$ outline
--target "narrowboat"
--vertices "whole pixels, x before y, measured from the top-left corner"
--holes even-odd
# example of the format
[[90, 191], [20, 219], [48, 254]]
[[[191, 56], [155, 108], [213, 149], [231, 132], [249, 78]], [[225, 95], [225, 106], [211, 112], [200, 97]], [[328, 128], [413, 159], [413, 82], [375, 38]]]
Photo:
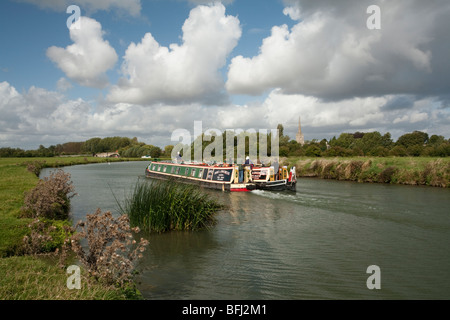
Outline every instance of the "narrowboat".
[[220, 164], [210, 165], [203, 163], [179, 163], [160, 161], [151, 161], [144, 171], [147, 178], [166, 179], [172, 179], [182, 182], [196, 184], [203, 187], [234, 192], [242, 192], [256, 190], [272, 190], [276, 191], [289, 190], [295, 191], [296, 182], [295, 167], [288, 172], [287, 167], [282, 167], [276, 173], [273, 167], [268, 167], [248, 165], [228, 164]]
[[256, 189], [262, 190], [283, 191], [285, 190], [296, 191], [296, 174], [295, 167], [293, 167], [288, 171], [287, 166], [283, 166], [277, 170], [272, 166], [270, 167], [253, 167], [251, 171], [252, 173], [252, 180], [256, 185]]

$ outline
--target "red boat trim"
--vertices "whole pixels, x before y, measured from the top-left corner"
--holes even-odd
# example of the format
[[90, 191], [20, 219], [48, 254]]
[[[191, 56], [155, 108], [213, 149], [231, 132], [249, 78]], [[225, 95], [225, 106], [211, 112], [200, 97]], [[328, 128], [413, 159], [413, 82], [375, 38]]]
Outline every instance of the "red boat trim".
[[249, 192], [252, 190], [248, 190], [247, 188], [230, 188], [230, 192]]

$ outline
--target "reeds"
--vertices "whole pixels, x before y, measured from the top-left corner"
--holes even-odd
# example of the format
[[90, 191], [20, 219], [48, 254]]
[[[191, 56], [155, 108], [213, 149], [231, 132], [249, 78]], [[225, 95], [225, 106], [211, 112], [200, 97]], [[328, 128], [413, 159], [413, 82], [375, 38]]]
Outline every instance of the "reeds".
[[201, 192], [197, 186], [185, 184], [178, 184], [173, 181], [138, 181], [131, 195], [125, 199], [123, 206], [119, 205], [121, 213], [128, 215], [132, 226], [148, 232], [155, 232], [160, 233], [168, 231], [194, 231], [211, 226], [215, 221], [214, 214], [224, 206], [211, 198], [205, 193]]
[[296, 161], [297, 175], [301, 177], [317, 177], [327, 179], [331, 179], [364, 182], [372, 182], [413, 185], [424, 185], [447, 188], [450, 187], [450, 162], [445, 158], [441, 158], [434, 160], [431, 158], [383, 158], [376, 157], [372, 158], [358, 158], [352, 159], [344, 158], [318, 159], [314, 158], [310, 159], [304, 159]]

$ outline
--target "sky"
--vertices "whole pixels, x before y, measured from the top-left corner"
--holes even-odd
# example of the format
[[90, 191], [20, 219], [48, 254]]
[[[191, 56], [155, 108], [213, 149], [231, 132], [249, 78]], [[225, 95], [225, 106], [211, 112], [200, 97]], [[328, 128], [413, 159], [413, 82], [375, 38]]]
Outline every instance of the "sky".
[[202, 130], [217, 129], [270, 130], [282, 123], [285, 135], [295, 138], [300, 117], [305, 140], [330, 139], [344, 132], [390, 132], [394, 141], [403, 134], [417, 130], [450, 138], [450, 2], [445, 0], [226, 0], [213, 2], [198, 0], [1, 0], [0, 5], [0, 147], [16, 147], [30, 149], [99, 137], [125, 136], [162, 147], [179, 142], [171, 134], [182, 128], [194, 135], [194, 121], [202, 121]]

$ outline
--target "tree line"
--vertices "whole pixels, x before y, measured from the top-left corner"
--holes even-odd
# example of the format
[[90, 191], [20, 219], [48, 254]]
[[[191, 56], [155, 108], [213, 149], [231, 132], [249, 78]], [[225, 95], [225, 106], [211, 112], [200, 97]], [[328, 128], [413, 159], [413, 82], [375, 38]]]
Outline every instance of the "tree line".
[[450, 139], [446, 139], [440, 135], [428, 135], [426, 132], [416, 131], [402, 135], [395, 142], [391, 137], [389, 132], [383, 135], [376, 131], [366, 133], [362, 132], [348, 133], [341, 133], [338, 138], [334, 137], [328, 141], [324, 139], [320, 141], [315, 140], [306, 142], [302, 147], [295, 141], [284, 139], [280, 139], [280, 156], [295, 156], [322, 157], [341, 157], [364, 156], [387, 157], [387, 156], [406, 157], [416, 157], [420, 156], [431, 157], [443, 157], [450, 156]]
[[[279, 136], [279, 156], [284, 157], [294, 156], [305, 157], [346, 157], [365, 156], [386, 157], [390, 156], [401, 157], [416, 157], [420, 156], [431, 157], [443, 157], [450, 156], [450, 140], [440, 135], [433, 135], [429, 136], [426, 132], [416, 131], [402, 135], [395, 142], [392, 138], [389, 132], [382, 135], [379, 131], [367, 132], [343, 133], [328, 140], [327, 139], [306, 141], [303, 145], [285, 135], [283, 125], [279, 124], [277, 128]], [[226, 133], [222, 133], [220, 137], [214, 137], [202, 135], [202, 152], [216, 139], [222, 139], [224, 153], [225, 152], [226, 142]], [[271, 153], [271, 134], [269, 133], [266, 138], [269, 156]], [[259, 153], [260, 133], [256, 131], [256, 146]], [[249, 152], [249, 144], [250, 138], [246, 137], [245, 144], [246, 156]], [[239, 135], [234, 137], [234, 153], [236, 157], [236, 148]], [[192, 159], [194, 156], [194, 142], [190, 146]], [[246, 133], [249, 136], [253, 135]]]
[[137, 138], [119, 137], [112, 137], [100, 138], [96, 137], [82, 142], [69, 142], [62, 144], [52, 145], [48, 147], [41, 145], [35, 150], [25, 150], [18, 148], [9, 148], [11, 147], [0, 148], [0, 157], [48, 157], [70, 155], [89, 155], [94, 156], [95, 154], [107, 152], [117, 152], [123, 157], [139, 157], [144, 156], [159, 157], [163, 154], [163, 150], [156, 146], [146, 144], [143, 142], [139, 142]]
[[[294, 156], [319, 157], [338, 157], [371, 156], [383, 157], [390, 156], [404, 157], [409, 156], [415, 157], [419, 156], [440, 157], [450, 156], [450, 140], [440, 135], [429, 135], [424, 132], [416, 131], [402, 135], [394, 142], [389, 132], [382, 135], [379, 131], [367, 132], [343, 133], [328, 140], [327, 139], [306, 141], [304, 145], [300, 145], [297, 141], [284, 134], [284, 127], [280, 123], [277, 128], [279, 133], [279, 155], [283, 157]], [[143, 142], [139, 142], [137, 138], [119, 137], [112, 137], [100, 138], [96, 137], [82, 142], [69, 142], [45, 147], [41, 144], [37, 150], [26, 150], [8, 147], [0, 148], [0, 157], [48, 157], [66, 155], [92, 155], [105, 152], [118, 152], [120, 156], [132, 158], [145, 156], [170, 158], [174, 145], [168, 145], [163, 149], [157, 146], [147, 144]], [[223, 139], [223, 151], [226, 146], [226, 133], [219, 137], [206, 137], [202, 134], [202, 152], [217, 139]], [[245, 150], [248, 155], [250, 139], [248, 136], [245, 140]], [[268, 153], [270, 154], [271, 137], [269, 132], [267, 139]], [[257, 148], [259, 148], [259, 133], [256, 133]], [[238, 138], [234, 136], [234, 146], [237, 146]], [[193, 156], [194, 148], [194, 142], [190, 146]]]

